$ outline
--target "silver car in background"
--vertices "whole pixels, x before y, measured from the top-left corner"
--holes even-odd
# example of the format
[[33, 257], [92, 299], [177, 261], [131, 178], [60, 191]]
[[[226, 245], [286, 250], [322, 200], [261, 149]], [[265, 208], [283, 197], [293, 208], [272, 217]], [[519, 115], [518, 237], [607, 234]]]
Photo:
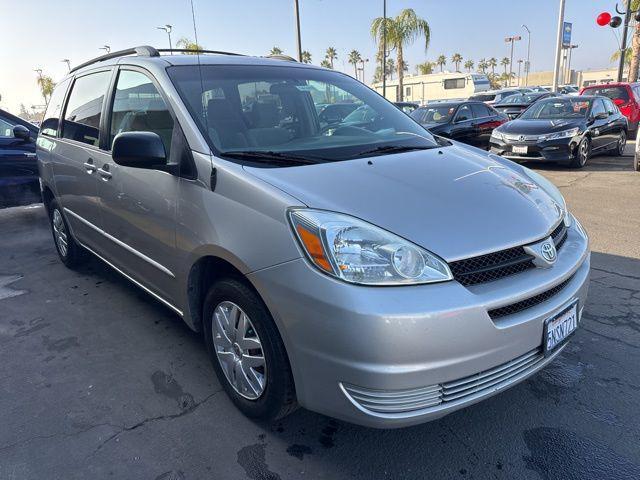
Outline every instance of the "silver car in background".
[[[166, 55], [150, 46], [105, 55], [71, 71], [53, 93], [37, 142], [42, 191], [59, 256], [68, 267], [76, 267], [91, 252], [181, 316], [191, 328], [202, 333], [219, 380], [236, 406], [250, 417], [272, 420], [290, 413], [298, 406], [356, 423], [385, 429], [429, 421], [481, 400], [518, 383], [554, 360], [578, 326], [587, 295], [590, 257], [588, 237], [553, 184], [531, 170], [478, 149], [435, 137], [375, 92], [345, 74], [285, 60], [202, 52], [197, 55]], [[317, 105], [354, 102], [359, 113], [331, 125], [318, 120]]]

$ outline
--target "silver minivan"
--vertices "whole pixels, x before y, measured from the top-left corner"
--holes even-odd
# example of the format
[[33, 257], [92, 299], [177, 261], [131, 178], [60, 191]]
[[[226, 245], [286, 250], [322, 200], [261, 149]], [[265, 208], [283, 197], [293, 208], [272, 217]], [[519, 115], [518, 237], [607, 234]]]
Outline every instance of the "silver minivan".
[[[72, 70], [53, 92], [37, 142], [42, 192], [60, 259], [71, 268], [94, 254], [184, 319], [192, 329], [202, 332], [216, 374], [234, 404], [249, 417], [274, 420], [300, 406], [354, 423], [383, 428], [406, 426], [431, 420], [486, 398], [527, 378], [558, 356], [580, 324], [588, 287], [590, 257], [588, 237], [556, 188], [540, 174], [486, 152], [432, 135], [378, 94], [346, 74], [278, 58], [260, 58], [204, 51], [189, 55], [141, 47], [105, 55]], [[332, 103], [352, 103], [360, 114], [325, 122], [316, 113]]]

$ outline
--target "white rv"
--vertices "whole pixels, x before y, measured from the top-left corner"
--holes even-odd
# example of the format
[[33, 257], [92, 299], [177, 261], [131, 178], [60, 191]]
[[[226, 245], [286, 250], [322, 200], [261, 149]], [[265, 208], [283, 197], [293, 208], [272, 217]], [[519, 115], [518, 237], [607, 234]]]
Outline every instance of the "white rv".
[[[403, 81], [403, 101], [421, 104], [434, 100], [455, 99], [465, 99], [476, 93], [489, 90], [490, 86], [488, 77], [484, 74], [455, 72], [457, 73], [445, 72], [425, 75], [404, 76]], [[400, 97], [398, 90], [398, 79], [386, 81], [386, 91], [384, 96], [391, 101], [399, 101]], [[378, 93], [383, 94], [382, 83], [378, 82], [372, 85]]]

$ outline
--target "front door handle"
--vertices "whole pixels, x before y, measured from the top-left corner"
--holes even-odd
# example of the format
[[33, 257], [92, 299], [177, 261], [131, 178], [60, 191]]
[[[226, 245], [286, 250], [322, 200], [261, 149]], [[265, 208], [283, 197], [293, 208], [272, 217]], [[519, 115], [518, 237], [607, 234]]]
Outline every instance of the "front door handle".
[[107, 181], [111, 179], [112, 175], [109, 171], [109, 167], [106, 163], [102, 168], [97, 169], [98, 174], [100, 175], [103, 181]]
[[97, 168], [94, 163], [92, 158], [90, 158], [83, 164], [87, 172], [87, 173], [91, 174], [95, 172], [97, 169]]

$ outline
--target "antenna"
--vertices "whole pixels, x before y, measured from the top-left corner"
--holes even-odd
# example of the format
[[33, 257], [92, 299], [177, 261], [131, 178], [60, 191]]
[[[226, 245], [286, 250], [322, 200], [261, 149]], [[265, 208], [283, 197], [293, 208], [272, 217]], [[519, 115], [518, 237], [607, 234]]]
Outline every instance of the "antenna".
[[[196, 53], [197, 56], [198, 68], [200, 78], [201, 88], [201, 99], [202, 103], [203, 115], [205, 122], [205, 127], [207, 131], [209, 131], [208, 118], [207, 112], [208, 108], [205, 108], [204, 101], [204, 83], [203, 79], [202, 68], [200, 60], [200, 48]], [[194, 33], [195, 42], [199, 46], [196, 22], [194, 5], [194, 0], [190, 0]]]

